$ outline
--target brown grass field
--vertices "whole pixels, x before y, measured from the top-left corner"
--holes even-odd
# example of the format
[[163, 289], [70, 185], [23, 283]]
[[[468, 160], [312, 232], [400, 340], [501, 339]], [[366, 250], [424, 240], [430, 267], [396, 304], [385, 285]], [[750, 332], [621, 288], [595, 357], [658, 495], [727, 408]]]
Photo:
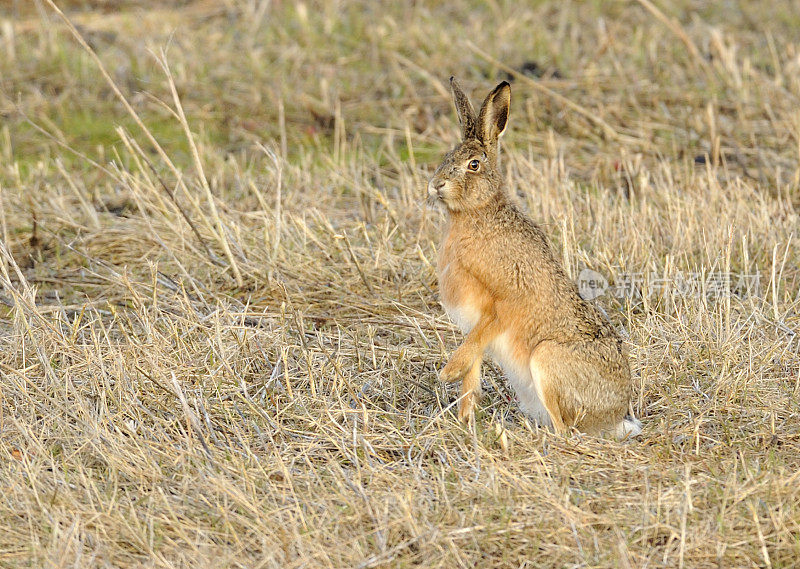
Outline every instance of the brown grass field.
[[[542, 567], [797, 568], [800, 558], [800, 9], [795, 1], [716, 2], [698, 0], [427, 2], [239, 0], [173, 2], [60, 0], [19, 0], [0, 5], [0, 566], [61, 568]], [[628, 340], [635, 383], [634, 409], [645, 425], [641, 438], [621, 443], [573, 434], [563, 438], [526, 422], [496, 365], [484, 368], [484, 393], [474, 425], [462, 426], [454, 415], [459, 387], [442, 385], [437, 375], [461, 337], [438, 303], [435, 262], [444, 215], [424, 205], [426, 180], [459, 134], [446, 80], [457, 75], [476, 101], [501, 80], [512, 79], [512, 115], [500, 160], [511, 190], [546, 231], [573, 279], [589, 268], [609, 279], [609, 289], [596, 300]]]

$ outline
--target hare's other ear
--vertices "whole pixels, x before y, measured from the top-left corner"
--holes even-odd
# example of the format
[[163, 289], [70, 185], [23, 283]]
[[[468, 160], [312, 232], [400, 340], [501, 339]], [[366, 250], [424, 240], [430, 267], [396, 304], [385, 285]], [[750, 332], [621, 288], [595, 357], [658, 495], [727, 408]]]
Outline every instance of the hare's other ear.
[[478, 120], [478, 137], [485, 146], [490, 147], [494, 147], [497, 143], [498, 138], [503, 134], [507, 125], [509, 115], [510, 103], [510, 86], [508, 82], [503, 81], [487, 96], [481, 108]]
[[461, 127], [463, 141], [477, 136], [476, 127], [476, 114], [471, 103], [454, 77], [450, 76], [450, 83], [454, 101]]

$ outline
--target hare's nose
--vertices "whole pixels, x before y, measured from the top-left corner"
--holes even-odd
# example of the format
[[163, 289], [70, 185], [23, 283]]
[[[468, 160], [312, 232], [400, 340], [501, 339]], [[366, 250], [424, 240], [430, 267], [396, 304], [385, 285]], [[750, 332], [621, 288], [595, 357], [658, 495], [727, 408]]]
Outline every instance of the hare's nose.
[[428, 188], [428, 193], [432, 195], [436, 194], [443, 188], [445, 184], [445, 180], [434, 178], [429, 181]]

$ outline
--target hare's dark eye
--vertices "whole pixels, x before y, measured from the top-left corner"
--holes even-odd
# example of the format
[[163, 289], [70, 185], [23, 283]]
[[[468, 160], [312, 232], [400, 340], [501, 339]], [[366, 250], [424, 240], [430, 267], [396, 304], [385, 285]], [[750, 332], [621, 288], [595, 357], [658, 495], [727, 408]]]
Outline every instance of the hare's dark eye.
[[480, 166], [480, 161], [476, 159], [472, 159], [468, 164], [468, 169], [472, 171], [478, 171]]

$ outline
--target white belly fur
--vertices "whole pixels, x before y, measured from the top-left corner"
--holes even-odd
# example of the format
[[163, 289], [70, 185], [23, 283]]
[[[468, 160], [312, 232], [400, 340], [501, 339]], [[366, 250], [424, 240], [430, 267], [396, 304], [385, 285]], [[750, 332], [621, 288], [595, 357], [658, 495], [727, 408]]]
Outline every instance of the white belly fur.
[[468, 304], [459, 306], [453, 306], [445, 304], [444, 306], [447, 313], [451, 320], [466, 334], [473, 328], [480, 318], [480, 311], [473, 306]]
[[[541, 401], [539, 379], [535, 364], [532, 359], [523, 363], [517, 361], [513, 356], [507, 331], [490, 343], [489, 351], [495, 361], [499, 364], [517, 395], [521, 410], [538, 424], [542, 426], [550, 426], [551, 422], [548, 414]], [[473, 328], [480, 318], [480, 311], [470, 305], [452, 306], [445, 305], [445, 309], [452, 321], [466, 334]]]

